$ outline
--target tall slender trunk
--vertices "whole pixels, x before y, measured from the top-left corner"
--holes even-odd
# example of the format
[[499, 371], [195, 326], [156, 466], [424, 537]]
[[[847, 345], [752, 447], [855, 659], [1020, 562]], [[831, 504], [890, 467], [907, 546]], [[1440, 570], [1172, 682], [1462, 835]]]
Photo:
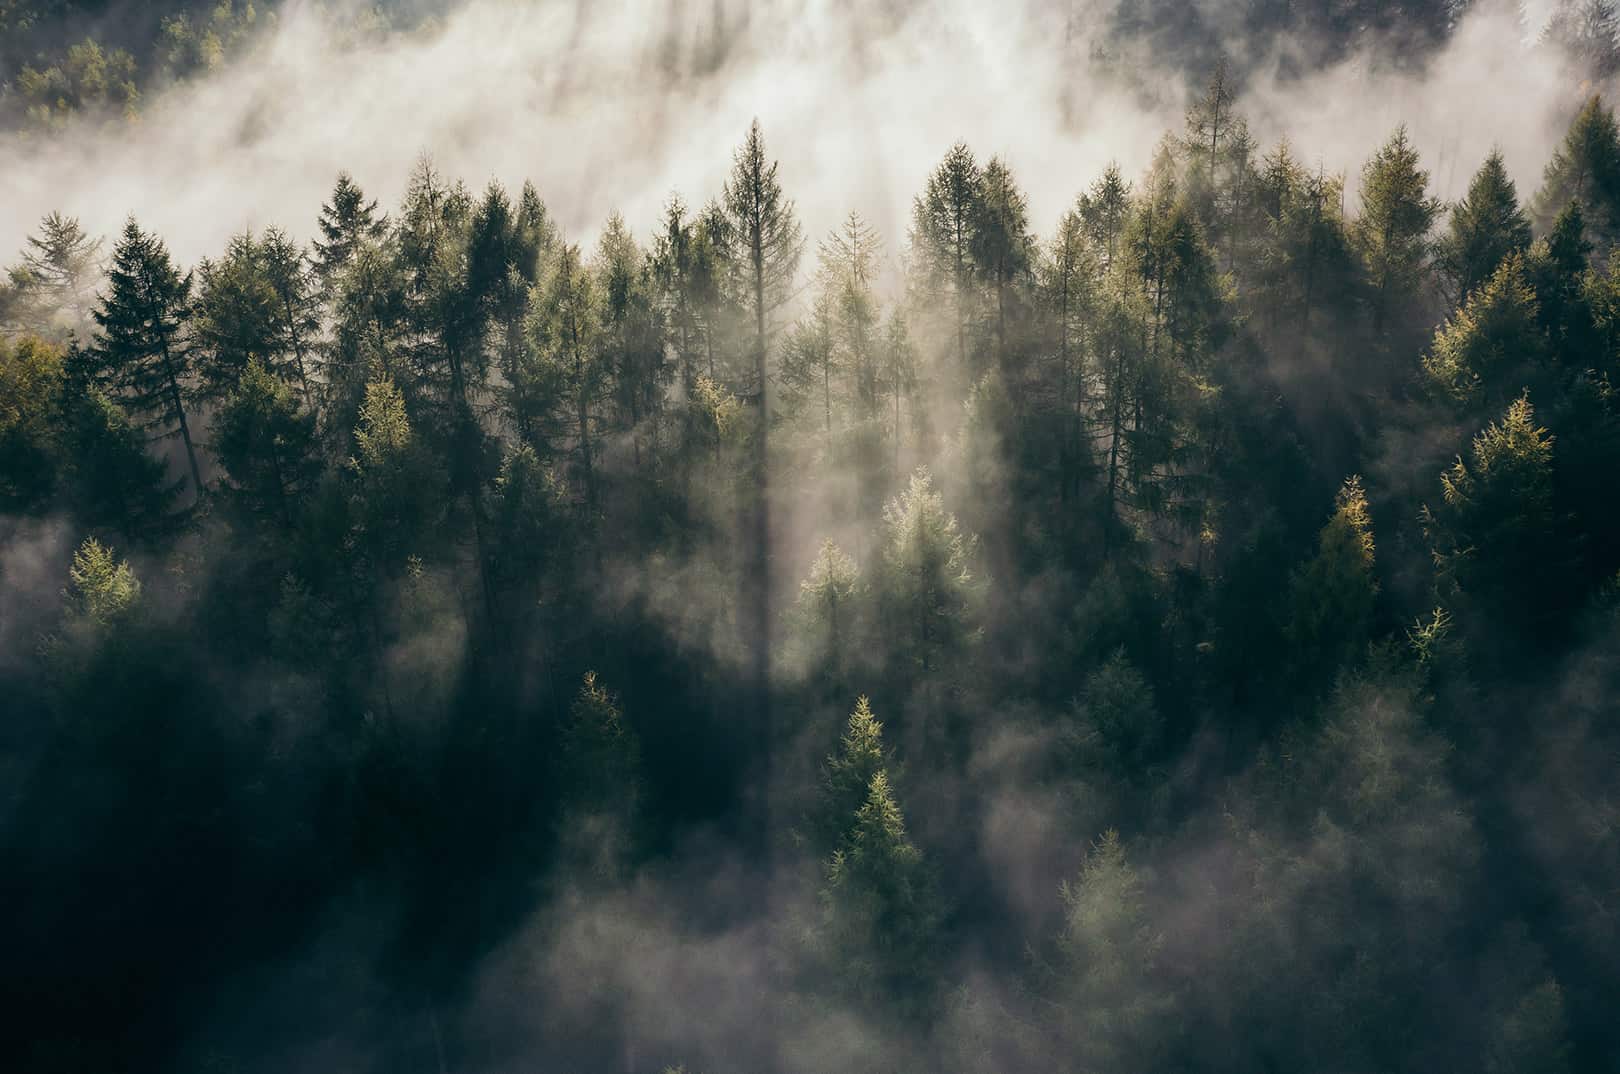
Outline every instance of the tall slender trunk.
[[194, 488], [195, 499], [200, 500], [203, 494], [203, 487], [200, 472], [178, 381], [174, 368], [169, 342], [165, 338], [160, 346], [171, 402], [178, 420], [179, 428], [186, 452]]

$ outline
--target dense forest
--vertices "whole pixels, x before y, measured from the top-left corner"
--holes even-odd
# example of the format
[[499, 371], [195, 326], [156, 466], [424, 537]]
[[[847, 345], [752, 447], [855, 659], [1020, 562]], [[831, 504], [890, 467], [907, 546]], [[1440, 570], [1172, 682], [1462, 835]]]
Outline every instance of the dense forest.
[[[1535, 189], [1519, 190], [1501, 152], [1481, 160], [1455, 203], [1436, 197], [1423, 146], [1397, 127], [1352, 176], [1327, 172], [1309, 146], [1258, 143], [1242, 110], [1243, 63], [1202, 54], [1202, 43], [1283, 24], [1308, 29], [1317, 61], [1376, 39], [1389, 65], [1418, 65], [1455, 22], [1458, 4], [1118, 5], [1094, 63], [1127, 68], [1137, 47], [1200, 63], [1190, 106], [1144, 170], [1075, 175], [1069, 210], [1038, 221], [1008, 161], [959, 142], [920, 166], [904, 234], [880, 234], [857, 213], [814, 235], [776, 151], [799, 133], [742, 120], [724, 183], [670, 197], [660, 219], [608, 218], [587, 243], [567, 234], [536, 185], [472, 187], [420, 159], [397, 205], [367, 195], [377, 177], [340, 173], [302, 235], [265, 225], [188, 266], [134, 213], [118, 234], [95, 236], [64, 210], [41, 220], [0, 284], [0, 907], [6, 1069], [22, 1071], [1229, 1072], [1585, 1072], [1620, 1068], [1620, 497], [1620, 127], [1600, 88], [1620, 65], [1609, 3], [1558, 4], [1537, 44], [1568, 56], [1567, 131]], [[135, 122], [138, 78], [206, 77], [266, 8], [133, 6], [118, 30], [101, 4], [0, 4], [5, 120], [45, 139], [75, 123]], [[48, 90], [92, 46], [128, 88], [100, 99]]]

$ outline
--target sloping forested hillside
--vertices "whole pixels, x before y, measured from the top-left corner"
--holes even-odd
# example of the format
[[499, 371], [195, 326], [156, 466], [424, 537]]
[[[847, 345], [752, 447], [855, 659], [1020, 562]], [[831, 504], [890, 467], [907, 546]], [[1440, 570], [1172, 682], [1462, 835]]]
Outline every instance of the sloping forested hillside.
[[[1082, 174], [1060, 220], [1037, 220], [1009, 163], [959, 143], [922, 168], [905, 234], [880, 234], [858, 214], [812, 235], [776, 151], [795, 130], [742, 129], [722, 186], [672, 195], [658, 220], [609, 217], [588, 245], [565, 235], [536, 185], [470, 187], [422, 159], [397, 205], [367, 195], [375, 177], [342, 173], [302, 234], [250, 229], [188, 265], [135, 215], [105, 238], [58, 212], [41, 221], [0, 287], [0, 852], [7, 1069], [30, 1071], [1425, 1071], [1598, 1072], [1620, 1064], [1620, 805], [1620, 500], [1620, 128], [1602, 95], [1571, 97], [1567, 133], [1533, 189], [1519, 189], [1501, 152], [1481, 160], [1457, 202], [1437, 198], [1426, 148], [1398, 127], [1347, 177], [1318, 166], [1312, 146], [1258, 143], [1240, 106], [1241, 65], [1216, 64], [1145, 172]], [[1602, 38], [1606, 5], [1564, 6], [1551, 25], [1565, 48]], [[1601, 81], [1609, 52], [1587, 48], [1584, 71]]]

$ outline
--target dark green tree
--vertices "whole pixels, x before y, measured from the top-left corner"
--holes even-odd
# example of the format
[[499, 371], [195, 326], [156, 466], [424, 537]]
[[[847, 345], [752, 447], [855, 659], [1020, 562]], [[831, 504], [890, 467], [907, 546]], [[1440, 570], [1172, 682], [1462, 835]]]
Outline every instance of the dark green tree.
[[106, 291], [94, 316], [99, 329], [97, 352], [103, 373], [141, 424], [163, 437], [179, 437], [183, 442], [195, 494], [201, 497], [203, 486], [183, 398], [192, 374], [193, 348], [189, 326], [192, 274], [180, 275], [161, 239], [144, 231], [131, 218], [115, 248]]
[[1532, 237], [1530, 223], [1519, 203], [1515, 186], [1508, 176], [1500, 150], [1494, 150], [1472, 179], [1466, 196], [1452, 208], [1447, 229], [1436, 245], [1436, 265], [1450, 283], [1454, 303], [1460, 304], [1491, 275], [1508, 255], [1528, 251]]

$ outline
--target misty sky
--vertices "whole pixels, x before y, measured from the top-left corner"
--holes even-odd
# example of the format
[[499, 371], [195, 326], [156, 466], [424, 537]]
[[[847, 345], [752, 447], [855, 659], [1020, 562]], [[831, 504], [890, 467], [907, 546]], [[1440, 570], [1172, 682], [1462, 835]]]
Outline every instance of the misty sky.
[[[338, 169], [346, 168], [387, 207], [396, 203], [413, 159], [426, 151], [444, 172], [479, 188], [492, 177], [513, 186], [530, 176], [571, 237], [589, 241], [606, 213], [617, 208], [645, 236], [672, 190], [697, 204], [717, 192], [732, 149], [756, 113], [812, 236], [856, 208], [882, 231], [891, 257], [903, 249], [907, 206], [929, 168], [956, 139], [1008, 159], [1031, 198], [1032, 221], [1042, 233], [1112, 157], [1136, 176], [1166, 129], [1181, 127], [1183, 79], [1169, 72], [1142, 79], [1162, 96], [1154, 105], [1101, 85], [1084, 59], [1097, 5], [919, 0], [683, 4], [635, 0], [585, 4], [469, 0], [426, 31], [367, 44], [346, 43], [313, 5], [289, 4], [272, 39], [213, 79], [180, 87], [145, 102], [140, 123], [111, 130], [91, 125], [48, 140], [13, 134], [2, 148], [11, 188], [0, 212], [0, 256], [11, 256], [45, 211], [78, 214], [92, 231], [111, 234], [130, 211], [163, 235], [186, 263], [219, 251], [229, 233], [278, 223], [304, 239]], [[1422, 79], [1370, 73], [1359, 58], [1282, 88], [1263, 76], [1240, 104], [1264, 145], [1286, 128], [1300, 156], [1353, 176], [1394, 124], [1407, 122], [1442, 196], [1456, 194], [1494, 142], [1527, 195], [1567, 119], [1570, 103], [1547, 57], [1526, 52], [1517, 17], [1488, 5], [1475, 11]]]

